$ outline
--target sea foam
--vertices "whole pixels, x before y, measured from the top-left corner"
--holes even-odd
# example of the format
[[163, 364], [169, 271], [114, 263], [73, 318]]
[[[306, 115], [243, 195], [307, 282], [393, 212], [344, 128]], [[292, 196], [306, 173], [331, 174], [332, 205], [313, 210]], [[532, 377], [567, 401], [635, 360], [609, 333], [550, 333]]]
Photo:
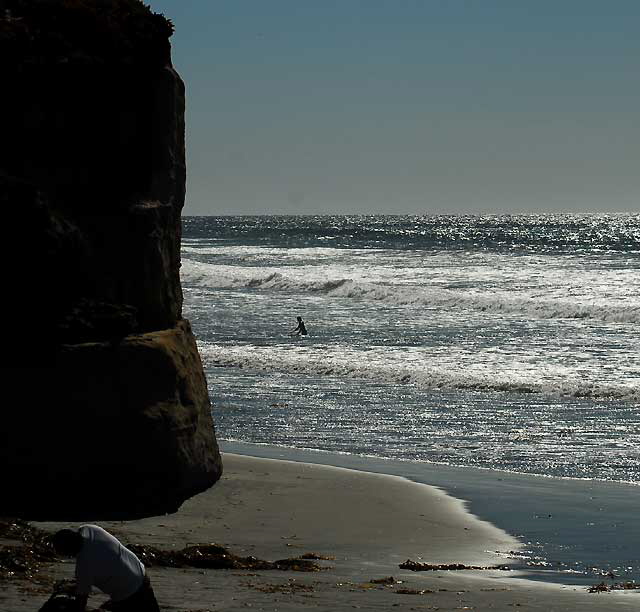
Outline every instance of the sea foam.
[[534, 292], [520, 296], [514, 291], [492, 289], [486, 292], [449, 289], [436, 286], [373, 283], [362, 279], [327, 277], [317, 274], [313, 275], [307, 270], [285, 273], [281, 268], [243, 267], [235, 265], [217, 265], [185, 259], [181, 273], [184, 284], [195, 284], [213, 289], [250, 289], [255, 290], [306, 293], [320, 293], [329, 297], [370, 301], [398, 306], [415, 306], [423, 308], [459, 309], [541, 319], [589, 319], [619, 323], [640, 323], [640, 298], [608, 300], [601, 297], [593, 301], [574, 296], [549, 298], [530, 295]]
[[564, 397], [632, 401], [640, 401], [640, 387], [632, 384], [612, 384], [585, 377], [568, 369], [526, 369], [522, 363], [506, 361], [475, 368], [469, 363], [456, 364], [450, 361], [442, 364], [442, 359], [434, 359], [434, 363], [408, 363], [384, 353], [375, 354], [343, 350], [334, 352], [322, 351], [309, 352], [304, 348], [265, 347], [220, 345], [204, 342], [199, 346], [205, 367], [239, 368], [256, 372], [287, 374], [301, 374], [312, 377], [327, 377], [359, 379], [398, 385], [410, 384], [426, 390], [449, 390], [527, 393], [537, 393], [552, 397]]

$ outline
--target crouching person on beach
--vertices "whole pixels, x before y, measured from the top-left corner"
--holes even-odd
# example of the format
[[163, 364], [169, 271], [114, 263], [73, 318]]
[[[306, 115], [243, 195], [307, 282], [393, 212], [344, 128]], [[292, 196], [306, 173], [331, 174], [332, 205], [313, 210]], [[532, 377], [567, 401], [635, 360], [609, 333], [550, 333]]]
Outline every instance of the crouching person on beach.
[[108, 609], [119, 612], [159, 612], [158, 604], [143, 565], [136, 555], [121, 544], [116, 538], [97, 525], [83, 525], [78, 530], [64, 529], [54, 534], [52, 542], [55, 549], [60, 555], [76, 557], [76, 592], [74, 612], [85, 612], [87, 599], [93, 585], [111, 597]]

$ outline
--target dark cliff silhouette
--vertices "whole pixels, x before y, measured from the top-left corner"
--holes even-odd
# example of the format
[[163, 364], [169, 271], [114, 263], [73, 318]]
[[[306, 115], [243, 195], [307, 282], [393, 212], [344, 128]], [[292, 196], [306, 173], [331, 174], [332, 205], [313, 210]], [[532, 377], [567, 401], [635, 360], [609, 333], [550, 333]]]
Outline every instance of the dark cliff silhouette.
[[184, 86], [170, 62], [171, 22], [136, 0], [0, 0], [0, 65], [4, 78], [0, 107], [0, 203], [5, 221], [3, 247], [8, 295], [3, 302], [6, 328], [3, 367], [7, 391], [0, 432], [0, 471], [7, 486], [0, 502], [0, 513], [16, 512], [24, 516], [136, 516], [174, 511], [185, 499], [215, 483], [222, 469], [214, 433], [204, 373], [189, 324], [182, 317], [182, 293], [180, 283], [180, 215], [185, 195]]

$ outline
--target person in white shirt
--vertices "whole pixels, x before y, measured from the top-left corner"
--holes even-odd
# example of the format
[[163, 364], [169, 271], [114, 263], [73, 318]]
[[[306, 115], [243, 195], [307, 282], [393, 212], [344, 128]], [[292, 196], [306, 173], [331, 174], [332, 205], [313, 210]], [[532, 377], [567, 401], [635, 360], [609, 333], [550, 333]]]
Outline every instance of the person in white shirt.
[[159, 612], [158, 604], [143, 565], [136, 555], [124, 546], [112, 535], [97, 525], [83, 525], [76, 530], [64, 529], [55, 533], [52, 540], [55, 550], [62, 555], [76, 557], [76, 583], [75, 612], [85, 612], [88, 596], [94, 586], [111, 597], [110, 609], [119, 612]]

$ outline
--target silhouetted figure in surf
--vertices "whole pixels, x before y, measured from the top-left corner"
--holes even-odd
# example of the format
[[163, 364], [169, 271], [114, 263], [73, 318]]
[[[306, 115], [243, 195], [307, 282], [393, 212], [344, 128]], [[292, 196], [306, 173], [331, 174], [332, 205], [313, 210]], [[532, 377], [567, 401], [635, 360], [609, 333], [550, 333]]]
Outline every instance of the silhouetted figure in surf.
[[301, 336], [299, 335], [306, 336], [307, 332], [304, 321], [303, 322], [302, 317], [298, 316], [297, 319], [298, 323], [296, 328], [291, 332], [292, 335]]

